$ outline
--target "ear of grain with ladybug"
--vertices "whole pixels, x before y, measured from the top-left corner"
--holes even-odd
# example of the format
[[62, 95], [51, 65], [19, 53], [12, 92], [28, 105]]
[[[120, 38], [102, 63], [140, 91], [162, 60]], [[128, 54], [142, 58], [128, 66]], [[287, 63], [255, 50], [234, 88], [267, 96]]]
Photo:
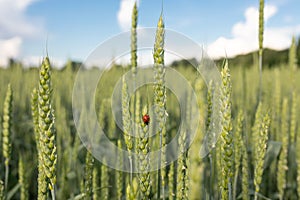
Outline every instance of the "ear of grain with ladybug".
[[[216, 62], [220, 72], [221, 84], [206, 83], [188, 61], [178, 61], [169, 65], [164, 62], [165, 46], [165, 23], [163, 15], [159, 16], [152, 54], [153, 58], [153, 83], [139, 88], [133, 95], [128, 93], [136, 78], [129, 79], [124, 76], [128, 72], [137, 75], [139, 71], [137, 47], [138, 6], [134, 6], [132, 14], [131, 43], [131, 64], [127, 66], [114, 65], [104, 73], [104, 81], [111, 83], [121, 81], [121, 109], [120, 116], [114, 116], [110, 109], [114, 87], [98, 86], [96, 92], [95, 101], [98, 102], [95, 106], [99, 123], [107, 132], [105, 136], [116, 148], [124, 151], [109, 152], [111, 156], [99, 162], [90, 149], [87, 150], [77, 132], [72, 111], [72, 90], [80, 64], [69, 61], [63, 69], [57, 69], [48, 57], [43, 59], [39, 68], [24, 68], [21, 62], [12, 60], [7, 68], [0, 68], [0, 199], [115, 199], [119, 200], [154, 199], [174, 200], [181, 199], [201, 200], [206, 199], [298, 199], [300, 195], [300, 159], [299, 96], [300, 88], [299, 53], [300, 45], [296, 37], [292, 39], [290, 48], [282, 52], [283, 57], [282, 62], [273, 64], [279, 56], [268, 62], [271, 50], [263, 49], [264, 39], [264, 0], [259, 0], [259, 11], [257, 19], [259, 19], [258, 50], [249, 55], [251, 64], [247, 66], [241, 59], [230, 59], [220, 62]], [[180, 101], [166, 85], [166, 66], [175, 69], [188, 80], [196, 96], [197, 106], [188, 103], [193, 97], [190, 92], [185, 94], [187, 104], [181, 109]], [[192, 130], [180, 126], [182, 119], [194, 124], [194, 119], [199, 119], [197, 130]], [[128, 170], [123, 171], [112, 168], [108, 165], [113, 160]], [[203, 158], [199, 154], [201, 147], [211, 149]], [[219, 136], [215, 138], [214, 126], [220, 127]], [[101, 69], [84, 69], [88, 73], [94, 73]], [[90, 118], [85, 118], [80, 126], [90, 123]], [[189, 145], [191, 131], [197, 133]], [[107, 149], [101, 137], [99, 144]], [[220, 112], [214, 113], [216, 107], [220, 107]], [[214, 124], [216, 115], [220, 124]], [[122, 130], [118, 123], [124, 125]]]

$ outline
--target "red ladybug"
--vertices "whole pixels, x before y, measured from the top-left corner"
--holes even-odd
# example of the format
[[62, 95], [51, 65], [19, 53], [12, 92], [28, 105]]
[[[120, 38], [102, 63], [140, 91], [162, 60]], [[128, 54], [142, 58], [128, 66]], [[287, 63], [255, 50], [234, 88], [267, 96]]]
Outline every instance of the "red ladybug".
[[150, 121], [150, 116], [148, 114], [144, 114], [146, 115], [143, 115], [142, 119], [144, 123], [144, 124], [148, 125]]

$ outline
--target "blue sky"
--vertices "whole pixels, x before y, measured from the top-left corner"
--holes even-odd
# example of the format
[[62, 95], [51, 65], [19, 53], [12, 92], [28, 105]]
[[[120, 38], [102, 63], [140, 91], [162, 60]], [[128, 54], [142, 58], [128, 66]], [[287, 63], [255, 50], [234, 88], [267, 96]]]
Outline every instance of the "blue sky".
[[[0, 0], [0, 64], [5, 64], [7, 57], [14, 57], [30, 64], [38, 63], [45, 54], [46, 42], [49, 55], [60, 65], [69, 58], [74, 60], [83, 61], [97, 45], [111, 37], [128, 29], [130, 21], [131, 10], [134, 0], [115, 0], [107, 1], [91, 0], [87, 1], [71, 0]], [[163, 10], [166, 27], [179, 32], [189, 37], [205, 47], [210, 57], [233, 56], [240, 53], [246, 53], [257, 48], [257, 14], [258, 0], [244, 0], [240, 1], [232, 0], [213, 0], [209, 1], [199, 0], [163, 0]], [[300, 0], [266, 0], [266, 37], [265, 46], [270, 48], [281, 49], [289, 46], [292, 35], [300, 35], [300, 16], [299, 12]], [[160, 14], [162, 5], [162, 0], [139, 0], [139, 27], [155, 27]]]

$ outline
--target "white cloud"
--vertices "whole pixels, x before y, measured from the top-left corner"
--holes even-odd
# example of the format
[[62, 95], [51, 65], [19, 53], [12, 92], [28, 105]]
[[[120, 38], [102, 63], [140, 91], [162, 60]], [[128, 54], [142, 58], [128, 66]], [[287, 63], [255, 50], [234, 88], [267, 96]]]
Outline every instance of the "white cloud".
[[7, 64], [7, 58], [15, 57], [19, 54], [21, 45], [22, 43], [22, 39], [19, 37], [12, 37], [12, 38], [4, 40], [1, 40], [0, 38], [0, 66], [3, 66]]
[[7, 64], [7, 59], [12, 57], [14, 58], [19, 56], [21, 52], [21, 48], [22, 42], [25, 38], [32, 38], [37, 36], [41, 33], [43, 29], [41, 24], [34, 19], [30, 18], [26, 15], [26, 11], [29, 5], [38, 0], [0, 0], [0, 60], [0, 64], [3, 65]]
[[[36, 67], [40, 66], [43, 60], [44, 56], [27, 56], [20, 59], [24, 67]], [[66, 63], [65, 59], [60, 58], [56, 57], [51, 57], [51, 56], [49, 57], [51, 66], [59, 69], [63, 67]]]
[[119, 25], [123, 31], [126, 31], [130, 29], [131, 25], [131, 19], [132, 11], [134, 4], [137, 1], [135, 0], [121, 0], [120, 2], [120, 6], [119, 10], [117, 14], [117, 17]]
[[[208, 46], [208, 55], [213, 58], [228, 57], [232, 57], [239, 54], [249, 53], [250, 52], [258, 49], [258, 15], [259, 17], [258, 8], [251, 7], [245, 10], [245, 21], [236, 23], [232, 28], [232, 38], [219, 37], [218, 39]], [[292, 35], [300, 33], [300, 26], [290, 27], [280, 27], [282, 28], [269, 27], [267, 26], [268, 20], [276, 14], [278, 10], [276, 6], [270, 5], [266, 5], [264, 13], [265, 21], [264, 43], [264, 47], [280, 50], [286, 48], [290, 45]]]

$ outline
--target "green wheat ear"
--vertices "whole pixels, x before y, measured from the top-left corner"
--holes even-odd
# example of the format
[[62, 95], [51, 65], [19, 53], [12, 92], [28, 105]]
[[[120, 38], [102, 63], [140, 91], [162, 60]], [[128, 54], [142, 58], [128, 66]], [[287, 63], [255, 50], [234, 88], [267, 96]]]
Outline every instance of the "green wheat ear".
[[297, 46], [295, 37], [293, 35], [292, 40], [292, 41], [289, 51], [289, 66], [291, 71], [293, 72], [297, 70]]
[[0, 180], [0, 200], [4, 200], [5, 199], [4, 192], [4, 184], [2, 180]]
[[241, 152], [242, 150], [242, 198], [243, 200], [247, 200], [250, 199], [249, 194], [249, 172], [248, 159], [248, 155], [247, 148], [244, 141], [245, 140], [241, 141], [242, 148]]
[[268, 114], [265, 115], [265, 116], [261, 118], [263, 120], [260, 122], [259, 131], [255, 134], [258, 134], [253, 136], [255, 139], [254, 155], [254, 176], [255, 196], [255, 200], [257, 200], [260, 189], [260, 185], [262, 181], [262, 177], [264, 168], [263, 167], [267, 148], [268, 134], [269, 127], [270, 123], [270, 118]]
[[5, 166], [5, 189], [7, 189], [8, 184], [9, 166], [11, 155], [11, 139], [12, 115], [12, 108], [13, 94], [10, 83], [7, 88], [6, 97], [5, 97], [3, 113], [3, 121], [2, 128], [3, 126], [2, 136], [2, 140], [3, 156], [5, 160], [4, 162]]
[[169, 184], [168, 182], [169, 190], [169, 200], [175, 200], [176, 198], [176, 191], [174, 185], [175, 187], [176, 183], [175, 180], [176, 182], [174, 175], [176, 174], [174, 173], [176, 169], [175, 168], [175, 162], [174, 162], [170, 164], [170, 168], [169, 172], [168, 177]]
[[2, 143], [3, 151], [3, 156], [5, 159], [5, 166], [8, 166], [10, 161], [11, 153], [11, 135], [12, 117], [12, 107], [13, 95], [10, 83], [7, 88], [6, 97], [5, 96], [3, 115], [3, 122], [2, 127], [3, 125], [2, 139], [3, 145]]
[[222, 172], [222, 184], [221, 182], [222, 190], [221, 194], [223, 199], [229, 199], [232, 194], [231, 188], [232, 184], [233, 171], [234, 163], [234, 157], [233, 153], [234, 151], [232, 131], [231, 108], [231, 98], [232, 88], [230, 75], [230, 71], [228, 66], [228, 62], [229, 61], [225, 60], [221, 73], [222, 80], [222, 84], [220, 89], [221, 99], [220, 97], [221, 112], [222, 114], [221, 119], [222, 129], [221, 136], [222, 140], [221, 145], [221, 154], [222, 158], [221, 162]]
[[135, 2], [132, 13], [132, 17], [131, 34], [131, 65], [133, 73], [136, 74], [137, 72], [137, 29], [137, 22], [138, 16], [137, 3]]
[[132, 130], [130, 117], [129, 102], [130, 101], [128, 91], [128, 87], [125, 78], [125, 76], [123, 76], [122, 81], [122, 119], [124, 130], [123, 129], [124, 133], [125, 144], [126, 144], [129, 155], [131, 155], [133, 148], [133, 144], [131, 134], [131, 130]]
[[264, 0], [260, 0], [259, 9], [259, 33], [258, 37], [259, 41], [259, 100], [261, 100], [262, 92], [262, 74], [263, 56], [263, 50], [264, 28]]
[[187, 159], [188, 153], [188, 149], [186, 149], [187, 139], [187, 137], [186, 130], [182, 130], [179, 134], [180, 134], [178, 138], [179, 152], [179, 157], [177, 163], [177, 189], [176, 198], [179, 199], [185, 200], [188, 199], [188, 157]]
[[28, 198], [28, 186], [27, 173], [26, 175], [25, 170], [23, 158], [20, 154], [20, 156], [18, 166], [18, 168], [19, 180], [18, 180], [21, 187], [20, 199], [23, 200], [27, 200]]
[[[117, 187], [117, 199], [120, 200], [122, 199], [123, 193], [123, 183], [124, 177], [125, 177], [123, 172], [121, 171], [117, 171], [116, 175]], [[123, 166], [123, 151], [121, 151], [122, 149], [122, 141], [119, 139], [118, 138], [117, 145], [119, 150], [118, 153], [117, 157], [118, 159], [118, 166]]]
[[[162, 195], [165, 196], [166, 178], [166, 168], [165, 170], [166, 162], [166, 144], [167, 140], [166, 129], [166, 102], [167, 96], [166, 98], [165, 77], [164, 54], [164, 38], [165, 34], [164, 23], [162, 14], [161, 13], [157, 26], [153, 55], [154, 61], [154, 77], [155, 81], [154, 88], [154, 96], [155, 114], [158, 128], [157, 131], [157, 135], [159, 135], [160, 143], [161, 154], [160, 167], [160, 173], [158, 173], [158, 177], [159, 183], [161, 180]], [[157, 195], [160, 196], [160, 184], [158, 184], [158, 191]]]
[[92, 177], [92, 185], [93, 199], [98, 199], [100, 198], [99, 193], [99, 189], [100, 187], [99, 182], [99, 178], [100, 178], [98, 169], [94, 164], [93, 168]]
[[264, 29], [264, 0], [260, 0], [259, 9], [259, 55], [262, 56], [263, 50], [263, 41], [264, 37], [263, 39]]
[[297, 56], [297, 45], [295, 39], [295, 37], [293, 36], [291, 45], [289, 51], [289, 65], [291, 77], [292, 85], [292, 89], [295, 89], [295, 73], [297, 70], [297, 61], [298, 63]]
[[85, 195], [85, 199], [87, 200], [92, 198], [93, 186], [92, 188], [93, 180], [93, 173], [94, 159], [92, 155], [88, 150], [86, 154], [85, 167], [85, 180], [84, 185], [85, 183], [85, 189], [84, 193]]
[[126, 200], [134, 200], [138, 199], [138, 183], [135, 177], [132, 182], [132, 184], [128, 183], [126, 190]]
[[40, 141], [39, 122], [38, 101], [38, 91], [36, 88], [32, 91], [31, 102], [31, 109], [33, 121], [35, 138], [36, 145], [38, 157], [38, 195], [37, 199], [39, 200], [43, 200], [47, 199], [47, 187], [46, 176], [43, 169], [42, 153], [40, 145]]
[[[149, 139], [149, 126], [143, 122], [141, 122], [139, 128], [138, 147], [139, 167], [140, 171], [139, 176], [139, 190], [141, 191], [140, 195], [140, 199], [146, 200], [150, 198], [150, 189], [151, 185], [150, 178], [150, 159], [149, 154], [150, 150]], [[148, 108], [146, 105], [143, 109], [142, 115], [144, 116], [144, 115], [148, 114]]]
[[51, 74], [51, 69], [50, 62], [47, 56], [43, 61], [40, 70], [39, 86], [38, 97], [39, 124], [40, 139], [41, 155], [42, 159], [43, 169], [48, 180], [50, 190], [54, 191], [54, 187], [56, 183], [56, 166], [57, 158], [56, 139], [56, 135], [54, 125], [54, 116], [51, 99], [52, 95]]
[[99, 199], [104, 200], [108, 200], [109, 198], [109, 174], [108, 167], [104, 164], [106, 164], [106, 159], [104, 159], [102, 164], [101, 165], [101, 198]]
[[281, 118], [281, 137], [280, 139], [282, 143], [281, 151], [279, 156], [278, 165], [277, 180], [280, 199], [284, 199], [284, 192], [287, 186], [287, 178], [286, 174], [288, 170], [288, 155], [289, 141], [288, 122], [288, 102], [287, 98], [284, 98], [283, 102]]
[[235, 168], [234, 166], [235, 171], [234, 178], [233, 192], [233, 196], [236, 197], [238, 178], [240, 172], [241, 160], [243, 154], [243, 150], [242, 146], [243, 140], [242, 138], [243, 130], [244, 116], [243, 111], [239, 111], [237, 121], [236, 127], [234, 133], [234, 160]]

